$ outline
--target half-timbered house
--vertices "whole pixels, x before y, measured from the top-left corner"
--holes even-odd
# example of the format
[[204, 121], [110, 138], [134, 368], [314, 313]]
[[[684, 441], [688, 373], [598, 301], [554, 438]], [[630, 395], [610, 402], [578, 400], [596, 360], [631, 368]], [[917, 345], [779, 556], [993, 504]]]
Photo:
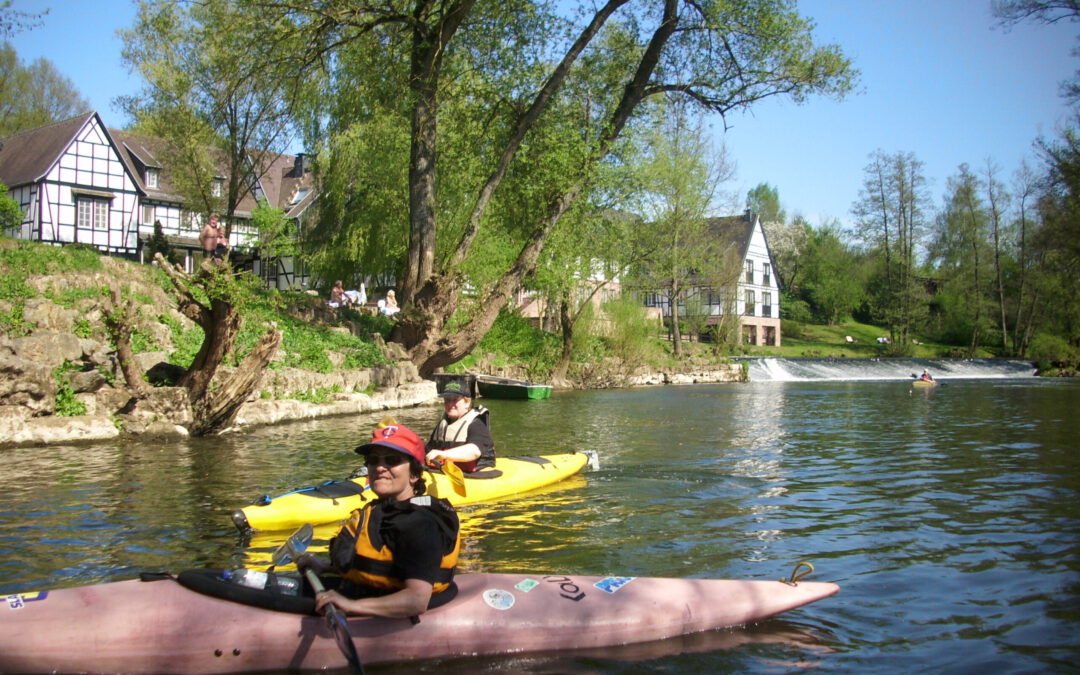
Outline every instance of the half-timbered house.
[[[0, 139], [0, 181], [9, 187], [9, 195], [19, 203], [24, 215], [20, 225], [4, 234], [54, 245], [81, 243], [92, 245], [106, 253], [145, 261], [147, 243], [158, 223], [173, 250], [182, 254], [184, 267], [190, 272], [198, 265], [203, 254], [198, 239], [205, 215], [189, 209], [171, 181], [164, 141], [140, 134], [107, 128], [95, 111]], [[310, 280], [304, 266], [293, 259], [266, 259], [257, 249], [258, 235], [251, 223], [252, 212], [261, 200], [283, 211], [286, 217], [301, 222], [317, 197], [306, 156], [280, 155], [273, 157], [266, 169], [250, 176], [249, 190], [230, 218], [230, 246], [234, 252], [234, 263], [251, 269], [271, 286], [279, 288], [304, 287]], [[225, 176], [215, 177], [210, 191], [223, 189]]]
[[[680, 315], [686, 316], [686, 298], [697, 298], [707, 314], [706, 323], [714, 325], [732, 314], [737, 315], [741, 340], [744, 344], [780, 346], [781, 342], [780, 301], [779, 289], [767, 241], [758, 216], [748, 210], [744, 215], [709, 219], [708, 224], [710, 233], [719, 240], [718, 250], [724, 259], [722, 265], [730, 269], [730, 281], [725, 288], [717, 288], [698, 279], [687, 291], [686, 297], [680, 300]], [[668, 296], [662, 292], [646, 293], [645, 306], [658, 308], [666, 319], [671, 317], [671, 308]]]

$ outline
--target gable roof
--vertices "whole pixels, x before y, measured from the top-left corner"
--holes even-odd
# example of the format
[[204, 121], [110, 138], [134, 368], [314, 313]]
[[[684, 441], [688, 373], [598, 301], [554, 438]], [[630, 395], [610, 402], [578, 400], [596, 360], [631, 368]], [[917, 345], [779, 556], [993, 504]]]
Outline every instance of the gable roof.
[[746, 258], [757, 221], [756, 216], [751, 212], [747, 212], [741, 215], [708, 219], [709, 230], [721, 241], [721, 250], [725, 256], [730, 258], [727, 262], [741, 265], [742, 260]]
[[90, 120], [96, 117], [100, 127], [105, 128], [95, 112], [88, 112], [65, 120], [19, 133], [0, 140], [0, 181], [9, 187], [13, 187], [33, 183], [44, 177], [52, 166]]
[[[19, 133], [0, 140], [0, 181], [11, 188], [36, 182], [45, 177], [61, 155], [78, 136], [81, 130], [94, 119], [109, 139], [140, 192], [152, 199], [182, 203], [183, 199], [171, 179], [166, 140], [136, 132], [106, 128], [97, 112], [92, 111], [72, 118]], [[313, 176], [303, 156], [268, 153], [269, 164], [258, 181], [258, 186], [271, 205], [282, 210], [287, 217], [299, 217], [317, 198]], [[248, 217], [258, 204], [250, 191], [237, 206], [235, 216]], [[145, 167], [159, 169], [158, 188], [148, 188], [145, 182]], [[218, 157], [218, 171], [224, 176], [224, 161], [218, 152], [213, 152]]]

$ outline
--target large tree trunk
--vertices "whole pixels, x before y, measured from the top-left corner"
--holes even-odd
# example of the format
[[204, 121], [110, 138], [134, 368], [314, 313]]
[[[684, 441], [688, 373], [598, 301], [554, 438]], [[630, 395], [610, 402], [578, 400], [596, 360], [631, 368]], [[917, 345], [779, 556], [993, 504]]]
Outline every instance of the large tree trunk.
[[[534, 270], [547, 238], [559, 220], [580, 194], [591, 170], [608, 154], [639, 103], [645, 98], [649, 81], [658, 64], [664, 48], [678, 25], [677, 0], [665, 0], [664, 18], [656, 30], [620, 100], [604, 128], [592, 157], [581, 178], [563, 194], [554, 198], [546, 215], [529, 236], [515, 262], [487, 295], [467, 323], [449, 333], [445, 327], [458, 307], [462, 285], [454, 265], [444, 274], [420, 280], [410, 269], [406, 274], [406, 279], [419, 285], [419, 290], [401, 314], [393, 335], [394, 339], [405, 345], [421, 376], [428, 377], [441, 368], [456, 362], [468, 354], [490, 329], [498, 315], [520, 287], [523, 279]], [[547, 105], [547, 97], [560, 86], [567, 72], [558, 68], [536, 100], [534, 112], [538, 115]], [[594, 17], [593, 21], [583, 34], [594, 34], [613, 11], [626, 0], [611, 0]], [[512, 161], [517, 145], [537, 117], [530, 115], [523, 116], [518, 132], [506, 150], [504, 161]], [[463, 261], [476, 232], [469, 232], [455, 253], [455, 261]], [[573, 49], [584, 46], [589, 40], [581, 38], [563, 59], [567, 69], [577, 55]], [[496, 188], [502, 174], [497, 171], [483, 193], [487, 195]], [[420, 225], [434, 229], [433, 215], [432, 220]], [[479, 222], [481, 211], [473, 214], [473, 222]], [[487, 204], [483, 195], [477, 204]], [[434, 176], [434, 164], [428, 168]], [[410, 251], [410, 265], [414, 257]], [[413, 227], [419, 225], [414, 218]]]
[[[186, 275], [178, 266], [170, 265], [159, 253], [155, 258], [175, 286], [180, 311], [203, 328], [204, 340], [194, 360], [177, 384], [187, 389], [194, 416], [189, 432], [196, 436], [213, 434], [227, 428], [235, 418], [236, 413], [257, 385], [259, 378], [280, 344], [282, 333], [273, 325], [238, 368], [228, 377], [218, 379], [212, 392], [211, 386], [225, 357], [232, 353], [242, 322], [237, 308], [224, 297], [211, 290], [232, 282], [232, 271], [226, 263], [205, 262], [197, 277]], [[209, 308], [195, 297], [192, 287], [201, 288], [212, 298]]]
[[239, 409], [255, 389], [270, 360], [276, 352], [282, 339], [282, 332], [275, 327], [271, 327], [233, 373], [221, 381], [218, 387], [198, 400], [192, 399], [192, 407], [194, 419], [190, 432], [195, 436], [209, 435], [227, 429], [233, 422]]

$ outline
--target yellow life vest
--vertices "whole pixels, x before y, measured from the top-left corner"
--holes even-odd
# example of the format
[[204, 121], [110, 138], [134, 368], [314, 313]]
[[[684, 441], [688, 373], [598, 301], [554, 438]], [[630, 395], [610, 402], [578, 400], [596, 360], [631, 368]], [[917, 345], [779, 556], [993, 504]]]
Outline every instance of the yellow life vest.
[[[331, 543], [331, 556], [338, 569], [344, 570], [345, 578], [359, 585], [380, 590], [395, 591], [405, 587], [405, 580], [395, 575], [395, 566], [392, 552], [383, 539], [381, 529], [385, 516], [384, 503], [380, 501], [355, 510]], [[412, 511], [428, 514], [435, 520], [444, 536], [444, 549], [439, 574], [432, 588], [435, 594], [445, 591], [451, 584], [460, 549], [459, 524], [456, 512], [447, 500], [422, 495], [403, 503], [397, 503], [393, 508], [399, 512]]]

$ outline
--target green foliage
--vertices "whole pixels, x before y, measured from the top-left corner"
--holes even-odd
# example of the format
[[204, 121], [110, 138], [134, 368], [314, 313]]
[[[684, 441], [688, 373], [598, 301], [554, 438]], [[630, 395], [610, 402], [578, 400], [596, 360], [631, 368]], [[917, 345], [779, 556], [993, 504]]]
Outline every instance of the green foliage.
[[[0, 247], [0, 300], [9, 304], [9, 309], [0, 312], [0, 332], [15, 336], [25, 335], [31, 330], [23, 315], [25, 302], [37, 294], [27, 281], [31, 276], [86, 271], [95, 271], [101, 268], [100, 256], [95, 249], [78, 246], [54, 247], [23, 240], [12, 240], [4, 238], [6, 244]], [[73, 304], [78, 297], [94, 296], [97, 291], [71, 289], [62, 295], [63, 301]]]
[[[253, 291], [243, 313], [243, 324], [235, 346], [233, 365], [237, 364], [243, 355], [247, 354], [265, 332], [270, 322], [275, 322], [283, 334], [282, 347], [286, 358], [271, 364], [273, 368], [290, 367], [327, 373], [336, 368], [326, 352], [331, 351], [346, 355], [340, 368], [353, 369], [366, 368], [388, 362], [374, 343], [363, 341], [350, 334], [332, 330], [325, 326], [312, 324], [282, 313], [280, 309], [287, 301], [279, 292], [260, 289]], [[358, 322], [368, 327], [367, 334], [378, 332], [386, 334], [390, 329], [390, 320], [385, 317], [362, 317], [353, 313]], [[189, 361], [180, 365], [190, 365]]]
[[[504, 311], [499, 314], [492, 328], [479, 343], [472, 354], [460, 363], [462, 368], [467, 368], [475, 364], [478, 358], [490, 353], [498, 355], [508, 364], [517, 364], [526, 366], [529, 377], [540, 378], [551, 372], [560, 352], [560, 341], [557, 335], [533, 328], [527, 319], [513, 312]], [[502, 365], [498, 361], [493, 365]]]
[[76, 369], [74, 365], [66, 361], [55, 369], [53, 375], [57, 388], [55, 400], [55, 414], [60, 417], [77, 416], [86, 414], [87, 409], [85, 403], [76, 399], [67, 374]]
[[[0, 138], [69, 118], [89, 110], [90, 106], [78, 92], [71, 80], [60, 73], [48, 59], [38, 58], [28, 65], [23, 63], [10, 43], [4, 42], [0, 44]], [[6, 3], [2, 3], [0, 9], [6, 8]]]
[[8, 195], [8, 187], [0, 181], [0, 231], [13, 229], [19, 226], [23, 218], [23, 214], [18, 202]]
[[334, 385], [330, 387], [317, 388], [313, 391], [300, 391], [290, 394], [287, 398], [314, 404], [325, 404], [333, 401], [336, 395], [342, 391], [340, 385]]
[[602, 312], [605, 321], [596, 323], [596, 328], [602, 330], [609, 353], [623, 364], [624, 368], [631, 369], [651, 362], [658, 357], [660, 352], [656, 338], [656, 324], [647, 318], [643, 307], [629, 295], [603, 303]]
[[761, 222], [777, 223], [782, 224], [786, 221], [786, 214], [781, 206], [777, 188], [766, 183], [761, 183], [747, 193], [746, 207], [758, 215]]
[[146, 246], [147, 259], [152, 261], [156, 258], [156, 254], [160, 253], [166, 260], [171, 260], [171, 248], [165, 235], [160, 221], [154, 221], [153, 234], [148, 240]]
[[84, 339], [88, 339], [92, 337], [94, 332], [93, 327], [87, 319], [83, 318], [76, 321], [72, 332], [77, 336]]
[[173, 350], [168, 357], [168, 362], [185, 367], [189, 366], [194, 360], [204, 340], [204, 332], [201, 327], [196, 324], [191, 324], [189, 328], [185, 328], [181, 323], [168, 314], [162, 314], [159, 318], [160, 322], [166, 325], [170, 330]]
[[1039, 333], [1032, 341], [1027, 354], [1037, 365], [1040, 370], [1048, 370], [1058, 364], [1075, 364], [1078, 359], [1077, 349], [1073, 347], [1064, 339], [1056, 335]]

